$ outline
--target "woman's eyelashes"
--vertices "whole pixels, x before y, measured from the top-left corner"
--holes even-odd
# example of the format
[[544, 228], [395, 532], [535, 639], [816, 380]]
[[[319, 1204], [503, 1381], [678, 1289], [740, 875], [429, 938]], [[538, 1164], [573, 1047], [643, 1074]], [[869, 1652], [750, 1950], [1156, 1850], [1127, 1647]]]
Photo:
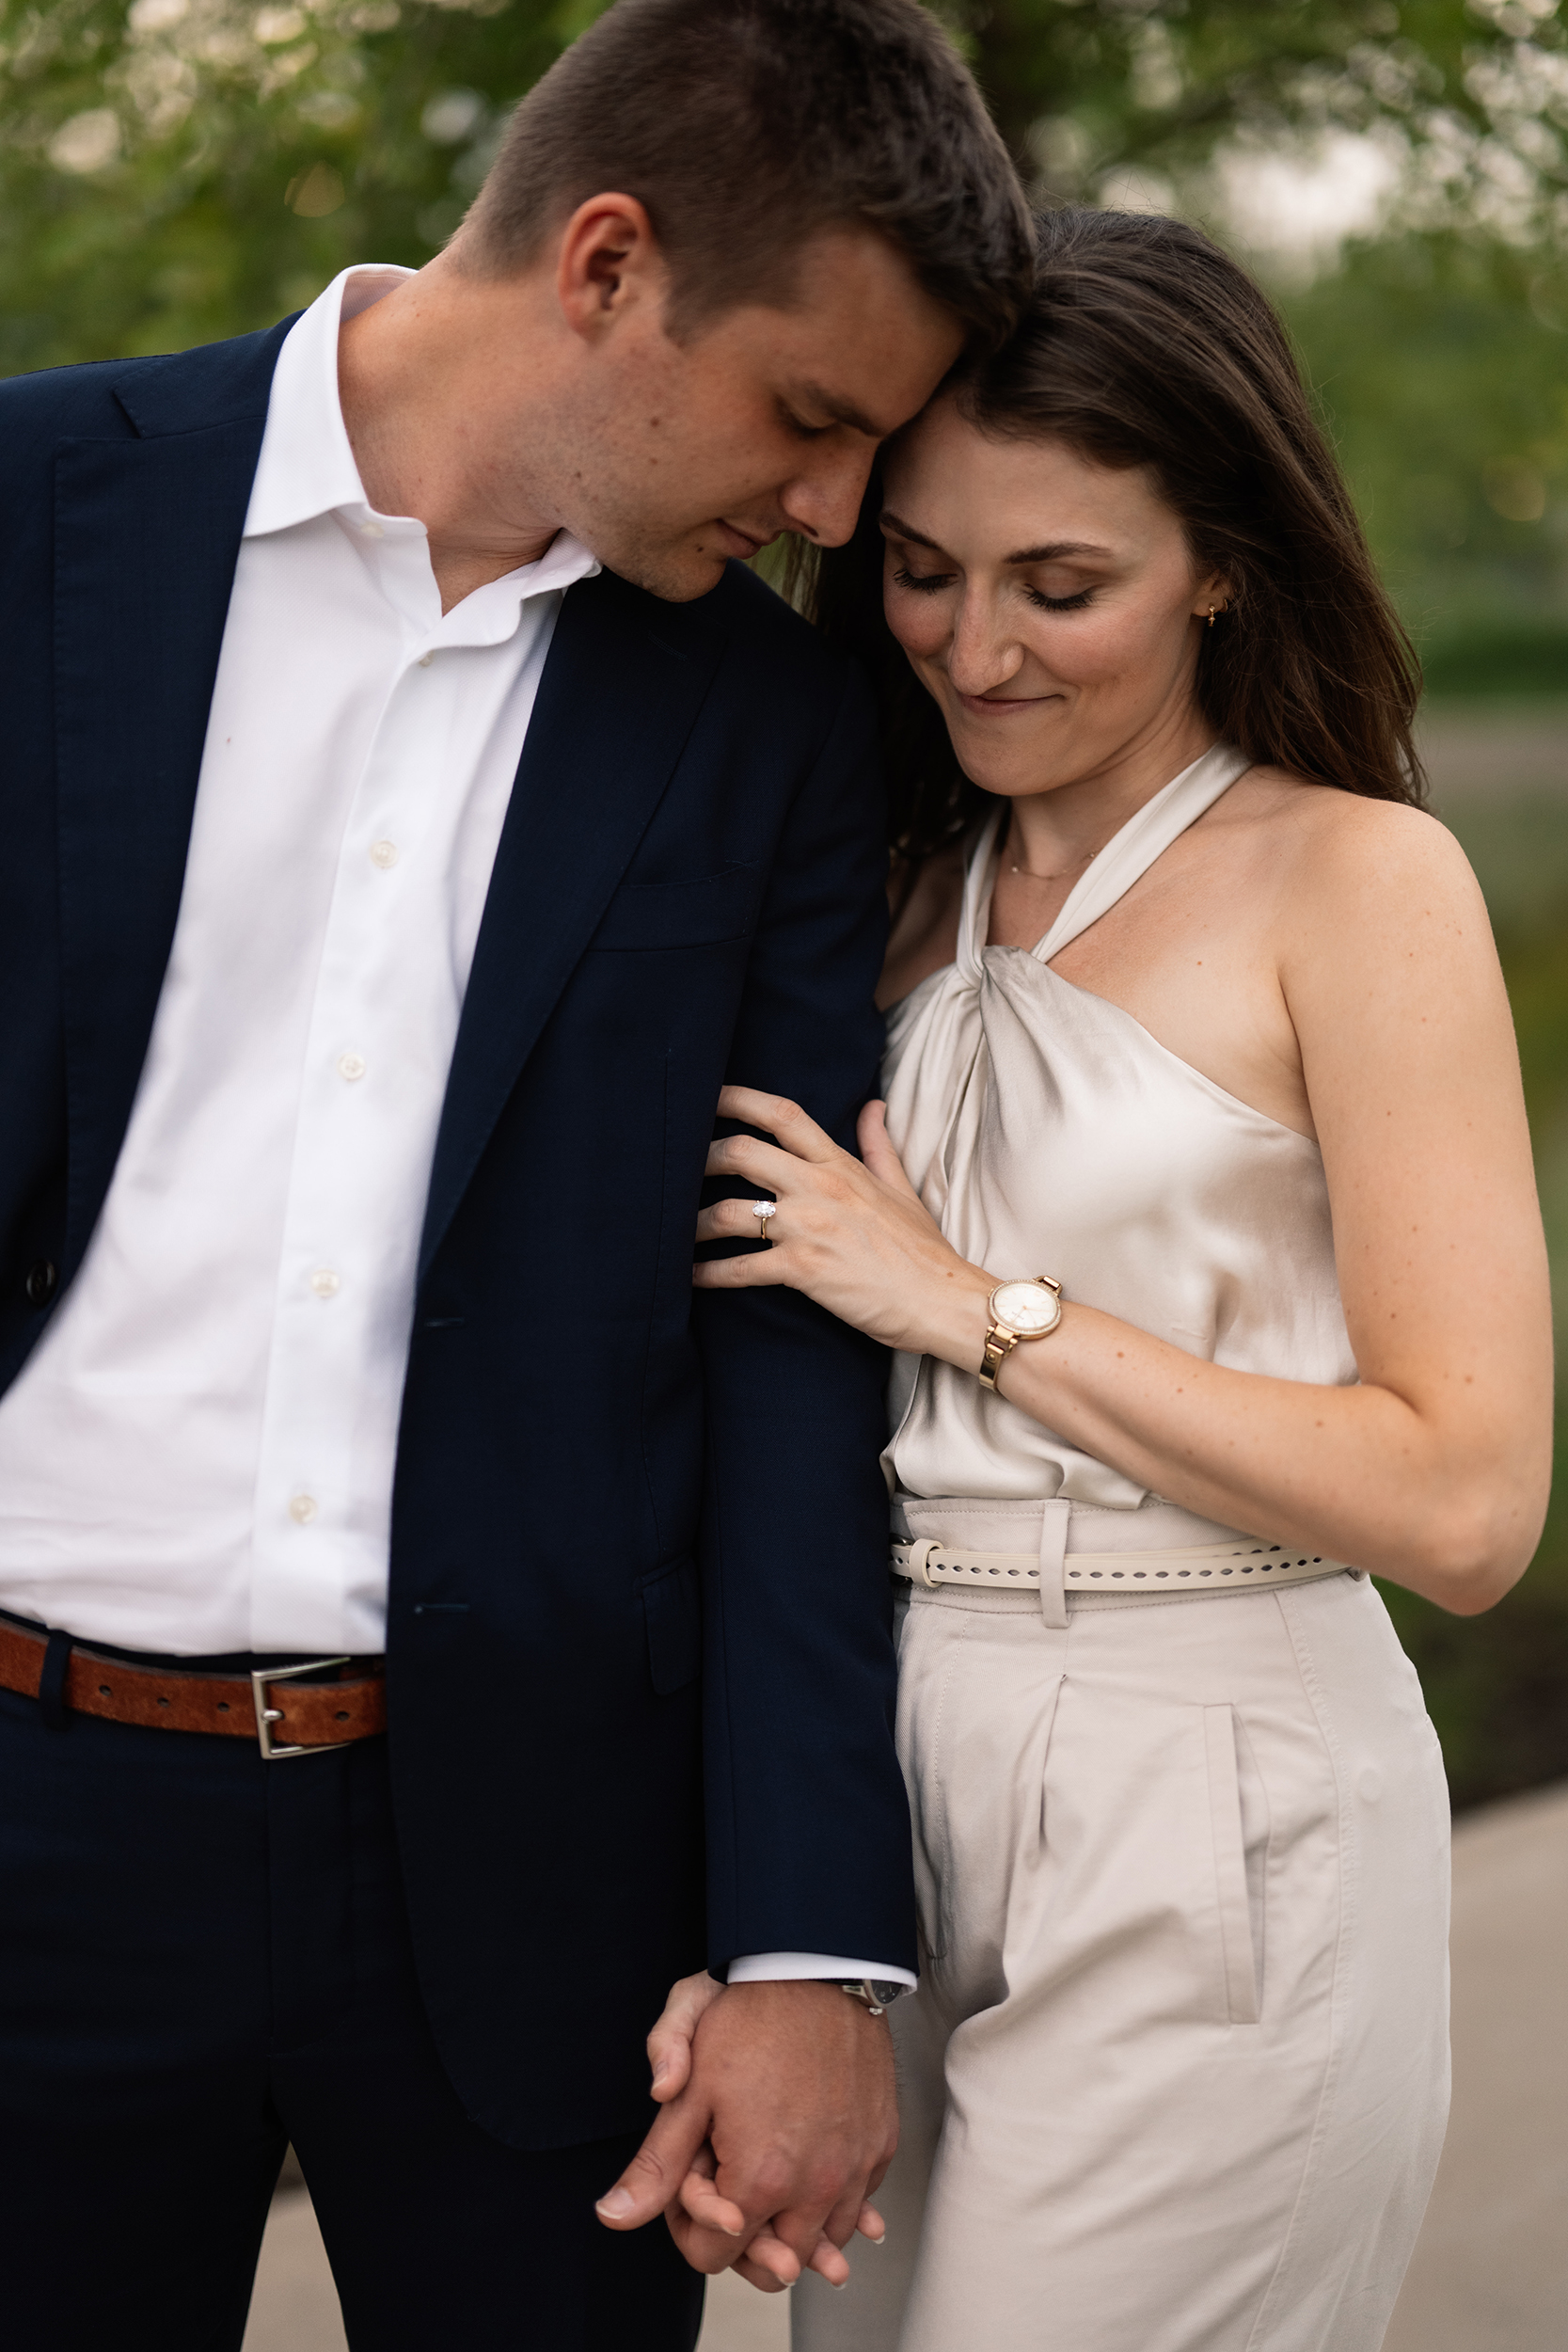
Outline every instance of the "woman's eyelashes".
[[956, 576], [952, 574], [936, 573], [926, 575], [916, 575], [904, 566], [899, 566], [895, 569], [894, 578], [897, 585], [916, 593], [932, 594], [951, 586]]
[[[1065, 596], [1053, 596], [1025, 584], [1023, 590], [1026, 599], [1035, 609], [1057, 612], [1084, 610], [1089, 605], [1096, 591], [1090, 586]], [[919, 594], [932, 595], [954, 586], [957, 574], [946, 573], [916, 574], [904, 565], [895, 568], [894, 580], [900, 588]]]
[[1057, 612], [1081, 610], [1089, 605], [1095, 591], [1087, 587], [1069, 596], [1054, 597], [1026, 585], [1024, 593], [1029, 602], [1037, 609]]

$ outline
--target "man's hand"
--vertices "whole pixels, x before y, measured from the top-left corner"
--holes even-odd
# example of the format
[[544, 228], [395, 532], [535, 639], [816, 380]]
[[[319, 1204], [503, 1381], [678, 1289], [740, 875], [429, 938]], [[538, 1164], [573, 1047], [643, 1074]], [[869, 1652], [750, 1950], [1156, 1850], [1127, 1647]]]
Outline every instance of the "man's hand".
[[872, 2236], [880, 2235], [879, 2218], [863, 2207], [895, 2153], [897, 2123], [892, 2049], [886, 2024], [831, 1984], [767, 1981], [728, 1987], [703, 2010], [693, 2039], [690, 2080], [658, 2117], [625, 2175], [598, 2204], [599, 2217], [613, 2229], [636, 2229], [662, 2212], [689, 2262], [708, 2275], [735, 2265], [755, 2284], [777, 2290], [812, 2266], [836, 2285], [849, 2275], [840, 2250], [864, 2218]]

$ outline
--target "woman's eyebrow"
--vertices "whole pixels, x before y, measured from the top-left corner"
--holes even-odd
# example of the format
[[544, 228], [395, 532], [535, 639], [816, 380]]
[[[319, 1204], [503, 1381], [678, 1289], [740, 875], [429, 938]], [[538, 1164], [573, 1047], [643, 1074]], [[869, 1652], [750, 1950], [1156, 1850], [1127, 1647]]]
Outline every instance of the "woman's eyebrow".
[[1069, 556], [1109, 557], [1113, 552], [1109, 548], [1092, 543], [1064, 541], [1046, 544], [1009, 554], [1004, 561], [1009, 564], [1024, 564], [1054, 560]]
[[[1114, 550], [1096, 543], [1063, 541], [1044, 544], [1010, 553], [1002, 560], [1007, 565], [1024, 565], [1073, 556], [1110, 557]], [[879, 516], [880, 528], [899, 538], [942, 555], [947, 552], [936, 542], [906, 522], [890, 510], [884, 509]]]
[[938, 553], [945, 553], [939, 544], [902, 520], [890, 510], [884, 509], [879, 517], [880, 528], [901, 538]]

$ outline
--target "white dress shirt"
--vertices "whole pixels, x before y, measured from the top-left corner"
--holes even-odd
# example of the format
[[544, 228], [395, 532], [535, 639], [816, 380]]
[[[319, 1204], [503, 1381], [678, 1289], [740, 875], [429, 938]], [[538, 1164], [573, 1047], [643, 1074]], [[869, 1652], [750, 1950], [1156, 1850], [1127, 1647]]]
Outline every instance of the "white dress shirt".
[[132, 1119], [95, 1235], [73, 1284], [0, 1409], [0, 1607], [119, 1646], [172, 1653], [372, 1654], [383, 1648], [391, 1486], [421, 1222], [439, 1116], [492, 863], [562, 592], [599, 566], [564, 532], [540, 560], [476, 591], [443, 617], [422, 523], [371, 510], [341, 417], [337, 380], [338, 326], [411, 272], [346, 271], [299, 320], [281, 346], [218, 665], [176, 934]]
[[[338, 388], [338, 330], [412, 272], [364, 265], [342, 272], [294, 326], [281, 347], [222, 642], [175, 937], [131, 1120], [97, 1228], [76, 1279], [0, 1408], [0, 1609], [115, 1646], [181, 1655], [281, 1651], [300, 1658], [379, 1653], [384, 1645], [393, 1469], [426, 1191], [458, 1024], [499, 838], [563, 592], [600, 566], [563, 531], [540, 560], [474, 592], [443, 616], [423, 524], [369, 507], [342, 419]], [[731, 1979], [911, 1977], [896, 1967], [816, 1954], [775, 1953], [735, 1961]]]

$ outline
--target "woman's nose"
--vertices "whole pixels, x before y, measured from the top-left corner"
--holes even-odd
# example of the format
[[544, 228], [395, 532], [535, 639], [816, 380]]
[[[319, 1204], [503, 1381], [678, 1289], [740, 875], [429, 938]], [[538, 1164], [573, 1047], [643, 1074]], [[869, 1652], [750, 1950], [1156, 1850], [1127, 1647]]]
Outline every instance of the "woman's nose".
[[980, 695], [1009, 680], [1018, 671], [1023, 655], [1021, 644], [998, 625], [997, 615], [974, 600], [967, 597], [958, 615], [949, 648], [946, 666], [953, 684], [960, 693]]

